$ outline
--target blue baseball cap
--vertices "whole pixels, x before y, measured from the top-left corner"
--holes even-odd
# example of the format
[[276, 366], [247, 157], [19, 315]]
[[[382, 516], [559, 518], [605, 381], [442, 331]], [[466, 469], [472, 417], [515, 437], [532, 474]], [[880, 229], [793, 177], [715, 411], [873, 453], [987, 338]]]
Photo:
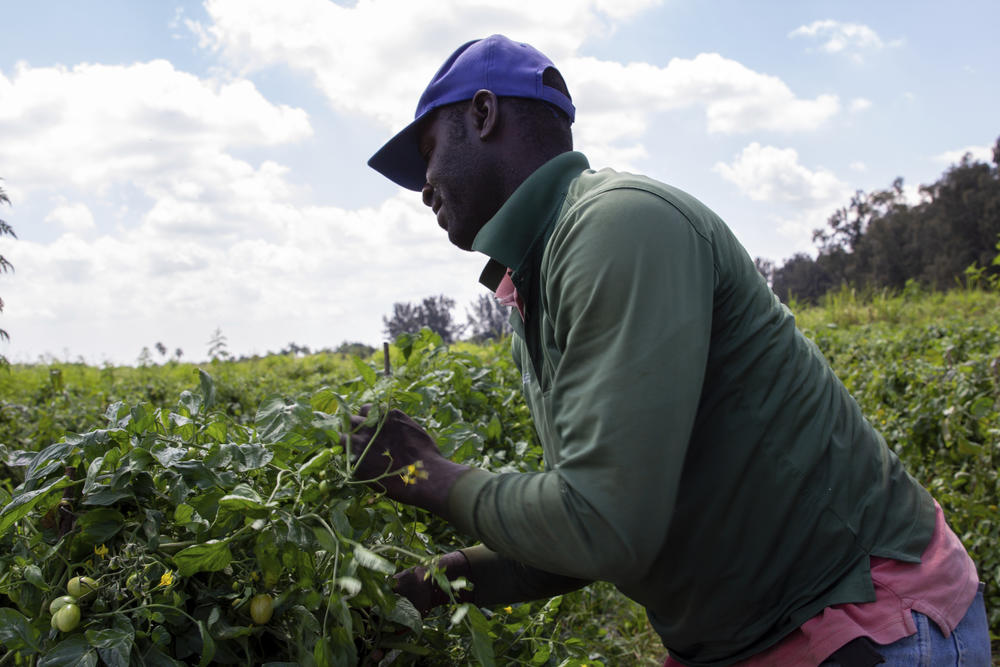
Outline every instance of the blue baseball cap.
[[443, 64], [424, 91], [417, 106], [413, 122], [394, 136], [368, 160], [368, 165], [399, 185], [415, 191], [421, 191], [425, 183], [426, 164], [420, 153], [418, 142], [421, 123], [434, 109], [450, 104], [469, 100], [481, 89], [490, 90], [499, 97], [520, 97], [548, 102], [564, 112], [572, 122], [575, 117], [575, 107], [566, 95], [552, 87], [543, 84], [543, 73], [554, 65], [548, 58], [530, 45], [513, 41], [502, 35], [497, 34], [484, 39], [471, 41], [458, 48]]

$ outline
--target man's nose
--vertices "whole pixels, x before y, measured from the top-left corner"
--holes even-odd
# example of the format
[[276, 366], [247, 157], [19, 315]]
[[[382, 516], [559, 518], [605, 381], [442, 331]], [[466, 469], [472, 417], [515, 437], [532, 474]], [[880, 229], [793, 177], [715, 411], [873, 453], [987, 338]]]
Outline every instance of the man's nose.
[[422, 189], [422, 199], [424, 204], [429, 207], [432, 206], [433, 200], [433, 195], [434, 191], [432, 186], [427, 183], [426, 182]]

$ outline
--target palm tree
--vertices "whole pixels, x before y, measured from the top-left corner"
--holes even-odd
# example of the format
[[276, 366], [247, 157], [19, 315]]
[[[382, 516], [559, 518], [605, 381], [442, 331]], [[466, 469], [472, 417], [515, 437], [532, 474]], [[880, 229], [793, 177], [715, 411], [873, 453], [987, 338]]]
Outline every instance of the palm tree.
[[[17, 237], [13, 230], [4, 220], [0, 219], [0, 236], [9, 235], [15, 238]], [[0, 273], [4, 273], [9, 270], [13, 270], [12, 264], [4, 257], [0, 254]], [[10, 204], [9, 198], [0, 185], [0, 203]], [[0, 339], [9, 340], [9, 334], [0, 327]], [[0, 354], [0, 363], [5, 363], [7, 359]], [[0, 313], [3, 309], [3, 302], [0, 298]]]

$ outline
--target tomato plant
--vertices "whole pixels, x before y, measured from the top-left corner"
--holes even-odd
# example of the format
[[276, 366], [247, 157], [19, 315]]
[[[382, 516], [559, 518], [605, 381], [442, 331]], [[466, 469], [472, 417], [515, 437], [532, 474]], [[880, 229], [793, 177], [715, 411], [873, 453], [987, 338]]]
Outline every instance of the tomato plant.
[[[177, 363], [153, 369], [100, 369], [64, 364], [56, 386], [47, 367], [17, 367], [0, 376], [0, 634], [5, 659], [40, 665], [300, 664], [304, 665], [519, 664], [543, 665], [662, 664], [663, 650], [638, 607], [601, 584], [552, 600], [490, 610], [467, 605], [447, 605], [422, 618], [392, 591], [392, 573], [469, 543], [434, 516], [390, 502], [374, 489], [353, 480], [340, 440], [360, 404], [376, 403], [372, 418], [395, 406], [421, 421], [451, 459], [497, 471], [527, 471], [541, 465], [541, 454], [520, 392], [521, 380], [503, 345], [446, 347], [430, 333], [402, 337], [391, 350], [393, 372], [381, 373], [382, 363], [353, 357], [277, 358], [212, 364], [211, 375]], [[983, 304], [957, 315], [941, 307], [919, 322], [840, 322], [805, 312], [806, 330], [911, 473], [932, 491], [975, 560], [987, 588], [991, 630], [1000, 635], [1000, 479], [1000, 306], [984, 297]], [[53, 625], [56, 614], [71, 603], [81, 611], [76, 627], [63, 633]], [[258, 624], [254, 598], [271, 597], [271, 617]], [[77, 576], [89, 597], [69, 602], [69, 583]], [[893, 311], [899, 316], [925, 305], [907, 302]]]

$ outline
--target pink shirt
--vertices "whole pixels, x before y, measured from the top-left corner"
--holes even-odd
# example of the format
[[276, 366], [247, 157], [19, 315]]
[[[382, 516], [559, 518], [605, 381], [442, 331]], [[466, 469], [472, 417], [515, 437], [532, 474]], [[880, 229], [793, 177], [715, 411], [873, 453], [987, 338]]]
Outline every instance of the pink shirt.
[[508, 269], [497, 288], [495, 295], [501, 305], [517, 308], [522, 320], [524, 319], [524, 305], [522, 300], [517, 293], [515, 286], [511, 278], [511, 270]]
[[[974, 564], [956, 535], [947, 524], [940, 506], [935, 500], [936, 520], [934, 532], [920, 563], [907, 563], [891, 559], [871, 557], [871, 572], [877, 600], [870, 603], [833, 605], [809, 620], [775, 646], [739, 664], [745, 667], [815, 667], [848, 642], [862, 636], [870, 637], [876, 644], [889, 644], [912, 635], [917, 631], [911, 612], [916, 611], [930, 617], [947, 638], [964, 616], [977, 591], [978, 578]], [[680, 662], [668, 658], [664, 667], [682, 667]]]

